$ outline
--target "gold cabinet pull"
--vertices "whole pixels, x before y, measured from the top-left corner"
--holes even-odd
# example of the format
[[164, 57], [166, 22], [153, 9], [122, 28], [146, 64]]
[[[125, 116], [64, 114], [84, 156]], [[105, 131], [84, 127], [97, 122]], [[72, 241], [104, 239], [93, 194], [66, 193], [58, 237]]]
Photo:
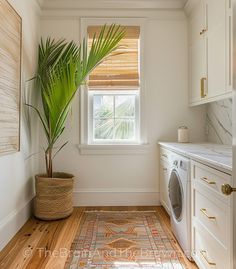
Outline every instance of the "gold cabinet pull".
[[201, 30], [200, 35], [203, 35], [207, 30], [206, 29], [202, 29], [202, 32]]
[[233, 192], [236, 192], [236, 188], [231, 187], [229, 184], [223, 184], [221, 187], [222, 192], [223, 194], [228, 196], [229, 195]]
[[201, 79], [201, 98], [202, 98], [206, 97], [205, 88], [205, 84], [206, 78], [204, 77], [202, 78]]
[[200, 250], [200, 252], [205, 261], [211, 266], [215, 266], [217, 264], [213, 262], [211, 262], [209, 261], [207, 255], [207, 251], [203, 250]]
[[163, 154], [161, 155], [165, 158], [167, 158], [169, 157], [165, 154]]
[[201, 180], [210, 185], [216, 184], [216, 182], [215, 181], [211, 181], [206, 177], [202, 177]]
[[200, 210], [208, 219], [212, 220], [216, 220], [216, 217], [212, 216], [210, 216], [207, 214], [207, 210], [203, 208], [200, 209]]

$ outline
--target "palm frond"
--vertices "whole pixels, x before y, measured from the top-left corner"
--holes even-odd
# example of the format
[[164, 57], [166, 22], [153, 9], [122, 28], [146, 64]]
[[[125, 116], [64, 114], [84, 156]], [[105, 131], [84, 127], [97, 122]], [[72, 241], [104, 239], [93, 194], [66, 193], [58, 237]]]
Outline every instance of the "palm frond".
[[35, 110], [43, 126], [48, 142], [47, 148], [45, 150], [46, 167], [48, 176], [52, 176], [52, 151], [55, 143], [64, 131], [67, 118], [71, 107], [72, 101], [78, 89], [85, 81], [91, 72], [112, 52], [118, 47], [120, 41], [124, 36], [125, 32], [123, 28], [114, 24], [110, 26], [103, 26], [98, 36], [94, 36], [90, 50], [88, 52], [88, 43], [85, 38], [80, 46], [73, 41], [68, 43], [64, 39], [56, 40], [49, 38], [45, 40], [41, 39], [39, 46], [38, 59], [38, 69], [35, 76], [36, 80], [36, 88], [40, 91], [42, 102], [42, 113], [38, 108], [28, 105]]

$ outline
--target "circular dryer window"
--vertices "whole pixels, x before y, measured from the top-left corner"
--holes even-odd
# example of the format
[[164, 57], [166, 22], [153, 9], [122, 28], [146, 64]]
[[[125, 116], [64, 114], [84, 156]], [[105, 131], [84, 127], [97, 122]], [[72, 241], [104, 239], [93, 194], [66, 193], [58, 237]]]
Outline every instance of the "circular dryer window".
[[181, 221], [182, 216], [183, 198], [182, 184], [180, 180], [176, 170], [173, 170], [171, 173], [169, 183], [169, 196], [173, 214], [175, 218], [177, 221]]

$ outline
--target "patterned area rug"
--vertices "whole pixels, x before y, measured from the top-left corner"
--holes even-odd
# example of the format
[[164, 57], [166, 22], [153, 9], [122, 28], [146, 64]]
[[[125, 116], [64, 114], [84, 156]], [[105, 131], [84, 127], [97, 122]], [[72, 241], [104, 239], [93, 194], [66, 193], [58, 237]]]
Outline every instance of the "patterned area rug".
[[176, 249], [174, 240], [170, 238], [160, 222], [159, 218], [154, 211], [138, 212], [140, 211], [130, 212], [113, 212], [109, 211], [105, 212], [91, 212], [86, 213], [79, 233], [72, 244], [71, 254], [67, 261], [65, 268], [70, 269], [86, 268], [107, 269], [130, 269], [143, 268], [147, 269], [151, 268], [166, 269], [187, 269], [181, 253]]

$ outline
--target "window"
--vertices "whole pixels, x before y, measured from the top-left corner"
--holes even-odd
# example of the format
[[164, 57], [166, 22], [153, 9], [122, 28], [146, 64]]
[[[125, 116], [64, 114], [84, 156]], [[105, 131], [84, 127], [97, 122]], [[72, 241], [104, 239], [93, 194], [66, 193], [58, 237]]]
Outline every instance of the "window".
[[[140, 57], [140, 26], [124, 26], [126, 33], [125, 37], [120, 43], [119, 48], [114, 52], [100, 65], [95, 69], [89, 77], [88, 84], [88, 144], [136, 144], [140, 143]], [[87, 26], [88, 45], [91, 45], [94, 34], [98, 35], [102, 26]]]
[[94, 91], [89, 92], [89, 106], [90, 110], [89, 113], [90, 117], [89, 126], [90, 133], [89, 142], [92, 143], [134, 143], [138, 143], [139, 139], [139, 95], [138, 91], [125, 91], [121, 92], [117, 91], [102, 92]]

